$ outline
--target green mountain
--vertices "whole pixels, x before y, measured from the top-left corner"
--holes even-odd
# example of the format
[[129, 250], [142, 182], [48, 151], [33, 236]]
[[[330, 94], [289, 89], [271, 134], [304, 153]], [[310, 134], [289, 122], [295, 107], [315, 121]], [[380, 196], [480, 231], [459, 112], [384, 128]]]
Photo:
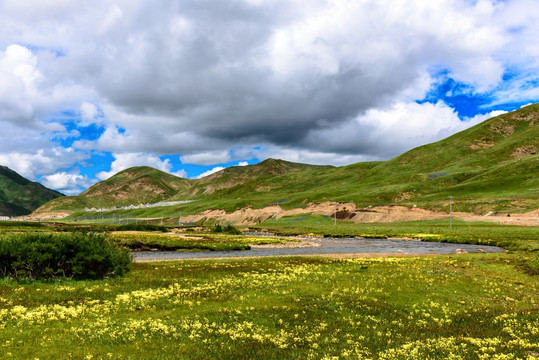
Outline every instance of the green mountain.
[[492, 118], [466, 130], [440, 141], [413, 149], [388, 161], [359, 163], [341, 167], [307, 165], [272, 159], [250, 166], [228, 168], [199, 180], [180, 179], [149, 168], [135, 168], [126, 170], [94, 186], [78, 196], [55, 200], [44, 207], [53, 209], [71, 200], [70, 210], [107, 205], [121, 205], [162, 200], [196, 200], [191, 203], [161, 210], [163, 215], [181, 212], [193, 214], [208, 209], [221, 209], [229, 211], [246, 207], [259, 208], [278, 203], [285, 208], [303, 207], [312, 202], [317, 203], [327, 201], [354, 202], [358, 206], [397, 204], [445, 211], [451, 195], [459, 211], [473, 211], [479, 213], [494, 210], [523, 211], [537, 209], [539, 205], [539, 103], [511, 113]]
[[43, 204], [55, 198], [62, 197], [61, 193], [49, 189], [38, 183], [29, 180], [21, 176], [12, 170], [4, 166], [0, 166], [0, 216], [16, 216], [29, 214]]

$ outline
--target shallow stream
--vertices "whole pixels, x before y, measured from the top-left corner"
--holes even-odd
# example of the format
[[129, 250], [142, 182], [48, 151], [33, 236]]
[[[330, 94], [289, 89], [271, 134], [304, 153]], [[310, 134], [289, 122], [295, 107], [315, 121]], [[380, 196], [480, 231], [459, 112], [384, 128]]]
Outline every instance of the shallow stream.
[[453, 254], [467, 252], [471, 253], [476, 252], [504, 252], [500, 247], [476, 245], [430, 242], [415, 240], [387, 239], [326, 238], [310, 238], [301, 243], [288, 243], [284, 245], [273, 245], [253, 246], [252, 250], [238, 251], [151, 251], [133, 252], [134, 260], [139, 261], [204, 258], [283, 256], [287, 255], [317, 255], [340, 254]]

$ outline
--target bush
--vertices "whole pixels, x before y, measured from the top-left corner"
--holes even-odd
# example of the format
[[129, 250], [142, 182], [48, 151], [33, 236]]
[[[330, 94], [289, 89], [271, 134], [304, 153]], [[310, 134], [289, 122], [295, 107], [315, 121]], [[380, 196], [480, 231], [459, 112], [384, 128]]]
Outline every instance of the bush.
[[240, 235], [241, 233], [237, 228], [231, 225], [221, 226], [220, 224], [216, 224], [218, 225], [215, 225], [212, 231], [215, 233], [224, 233], [234, 235]]
[[118, 231], [158, 231], [165, 232], [169, 231], [167, 227], [162, 225], [148, 224], [123, 224], [125, 225], [120, 225], [116, 227], [117, 232]]
[[81, 233], [61, 234], [29, 234], [14, 234], [0, 237], [0, 276], [10, 277], [16, 280], [23, 279], [35, 280], [40, 279], [49, 279], [57, 277], [65, 277], [79, 279], [97, 279], [115, 275], [122, 275], [129, 270], [129, 265], [131, 261], [129, 250], [119, 248], [112, 244], [105, 236]]

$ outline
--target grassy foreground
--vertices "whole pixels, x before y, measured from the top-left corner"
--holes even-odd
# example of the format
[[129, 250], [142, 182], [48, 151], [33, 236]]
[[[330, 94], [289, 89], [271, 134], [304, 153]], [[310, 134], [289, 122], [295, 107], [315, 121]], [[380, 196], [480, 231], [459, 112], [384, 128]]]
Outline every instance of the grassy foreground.
[[204, 261], [183, 261], [135, 264], [131, 272], [123, 278], [93, 281], [20, 284], [3, 280], [0, 284], [0, 357], [8, 359], [45, 359], [62, 358], [85, 359], [241, 359], [252, 358], [275, 359], [446, 359], [532, 359], [539, 350], [539, 285], [537, 277], [527, 275], [513, 265], [511, 254], [470, 254], [457, 256], [438, 256], [407, 258], [332, 259], [308, 257]]

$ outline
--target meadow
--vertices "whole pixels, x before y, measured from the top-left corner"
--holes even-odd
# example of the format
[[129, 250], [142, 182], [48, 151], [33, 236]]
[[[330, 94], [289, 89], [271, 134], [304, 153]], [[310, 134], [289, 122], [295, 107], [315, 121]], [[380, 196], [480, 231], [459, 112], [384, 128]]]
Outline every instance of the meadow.
[[[539, 281], [533, 270], [537, 259], [537, 228], [502, 227], [486, 224], [456, 224], [451, 230], [432, 222], [393, 224], [327, 224], [328, 219], [314, 217], [305, 220], [281, 219], [278, 226], [270, 221], [263, 226], [283, 234], [311, 232], [329, 236], [371, 235], [390, 236], [401, 234], [429, 236], [442, 241], [474, 239], [478, 241], [507, 241], [512, 249], [509, 253], [406, 257], [350, 258], [295, 257], [168, 261], [131, 264], [131, 271], [122, 276], [97, 280], [14, 281], [6, 278], [0, 280], [0, 357], [8, 359], [213, 359], [480, 359], [535, 359], [539, 354]], [[0, 232], [54, 232], [71, 231], [79, 226], [12, 223], [0, 228]], [[152, 241], [167, 241], [168, 235], [156, 228], [154, 232], [145, 231], [116, 233], [121, 238], [126, 234]], [[235, 235], [206, 233], [194, 236], [213, 236], [213, 241], [234, 239]], [[119, 227], [102, 227], [114, 236]]]
[[122, 278], [92, 281], [63, 281], [22, 284], [5, 280], [0, 283], [0, 354], [7, 359], [43, 359], [62, 358], [85, 359], [245, 359], [249, 358], [282, 359], [533, 359], [539, 349], [538, 286], [537, 277], [528, 276], [515, 267], [507, 254], [456, 255], [407, 258], [378, 258], [334, 259], [305, 257], [202, 261], [182, 261], [134, 264], [131, 272]]

